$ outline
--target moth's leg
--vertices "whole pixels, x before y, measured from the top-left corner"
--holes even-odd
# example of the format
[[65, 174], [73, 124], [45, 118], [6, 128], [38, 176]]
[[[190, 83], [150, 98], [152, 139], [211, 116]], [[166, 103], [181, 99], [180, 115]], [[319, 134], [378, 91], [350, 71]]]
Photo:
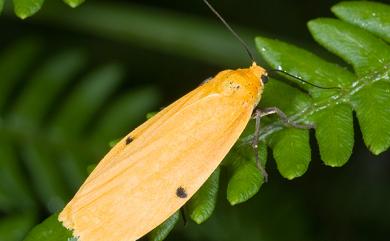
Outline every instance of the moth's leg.
[[268, 175], [261, 163], [259, 157], [259, 150], [258, 143], [260, 131], [260, 126], [261, 122], [260, 121], [262, 117], [273, 114], [276, 114], [286, 126], [289, 126], [302, 129], [309, 129], [314, 128], [314, 125], [308, 124], [304, 124], [304, 125], [292, 122], [286, 115], [286, 114], [276, 107], [271, 107], [263, 110], [257, 109], [255, 111], [252, 117], [255, 121], [255, 131], [254, 136], [252, 142], [252, 148], [253, 148], [255, 152], [256, 164], [257, 166], [264, 178], [264, 179], [266, 183], [268, 179]]
[[256, 163], [257, 167], [263, 176], [264, 177], [264, 181], [267, 182], [268, 180], [268, 175], [265, 169], [262, 165], [260, 161], [259, 154], [259, 148], [258, 143], [260, 130], [260, 126], [261, 122], [262, 112], [260, 109], [256, 109], [252, 117], [254, 120], [255, 118], [255, 131], [254, 136], [252, 142], [252, 147], [255, 153], [255, 155]]
[[262, 117], [273, 114], [279, 115], [278, 116], [283, 123], [284, 125], [296, 128], [303, 129], [310, 129], [315, 127], [314, 125], [310, 124], [299, 124], [292, 121], [287, 117], [285, 113], [280, 110], [279, 108], [275, 107], [270, 107], [260, 111], [260, 117]]

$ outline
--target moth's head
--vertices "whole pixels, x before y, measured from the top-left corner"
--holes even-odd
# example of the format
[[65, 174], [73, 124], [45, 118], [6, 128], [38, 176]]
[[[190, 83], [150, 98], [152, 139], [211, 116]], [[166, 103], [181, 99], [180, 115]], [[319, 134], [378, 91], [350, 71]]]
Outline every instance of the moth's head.
[[211, 90], [215, 92], [222, 93], [223, 95], [230, 96], [234, 95], [236, 99], [246, 100], [250, 103], [257, 105], [261, 97], [264, 87], [264, 83], [267, 79], [267, 75], [266, 70], [254, 63], [248, 68], [242, 68], [234, 70], [226, 70], [222, 71], [209, 81], [202, 86], [205, 88]]
[[261, 98], [262, 93], [264, 88], [264, 86], [268, 81], [268, 74], [265, 69], [259, 66], [254, 62], [253, 62], [252, 66], [248, 68], [250, 72], [251, 75], [254, 76], [254, 77], [259, 84], [258, 90], [257, 93], [255, 105], [257, 105], [259, 102]]
[[268, 74], [265, 69], [259, 66], [254, 62], [253, 62], [252, 66], [249, 68], [250, 70], [256, 77], [260, 82], [261, 84], [261, 86], [263, 86], [267, 83], [269, 79]]

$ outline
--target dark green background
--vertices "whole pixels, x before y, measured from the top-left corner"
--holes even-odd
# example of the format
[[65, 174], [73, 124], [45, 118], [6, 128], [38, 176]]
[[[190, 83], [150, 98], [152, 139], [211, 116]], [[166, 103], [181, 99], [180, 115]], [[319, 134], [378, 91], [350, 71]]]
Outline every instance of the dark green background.
[[[313, 140], [313, 158], [308, 171], [304, 176], [291, 181], [281, 178], [277, 171], [273, 160], [268, 162], [269, 181], [253, 199], [246, 203], [233, 207], [229, 206], [225, 198], [224, 177], [216, 212], [205, 224], [197, 225], [191, 223], [186, 226], [179, 224], [167, 240], [263, 240], [267, 241], [290, 240], [319, 240], [387, 240], [390, 229], [390, 164], [388, 151], [378, 156], [371, 155], [363, 144], [359, 129], [355, 128], [356, 142], [352, 158], [344, 167], [336, 168], [326, 167], [319, 159], [317, 145]], [[115, 14], [112, 9], [98, 4], [105, 3], [129, 12], [135, 7], [146, 6], [146, 17], [154, 19], [156, 11], [161, 14], [178, 14], [178, 19], [185, 19], [194, 17], [211, 28], [217, 27], [224, 32], [223, 27], [201, 1], [96, 1], [88, 0], [78, 8], [72, 9], [58, 1], [51, 0], [45, 3], [42, 10], [32, 17], [22, 21], [8, 10], [0, 18], [0, 47], [2, 52], [15, 41], [29, 37], [37, 38], [43, 45], [42, 52], [31, 68], [37, 67], [55, 53], [70, 48], [76, 48], [85, 52], [87, 57], [87, 65], [82, 72], [87, 72], [103, 64], [114, 62], [123, 64], [126, 70], [125, 80], [118, 91], [113, 94], [112, 99], [121, 94], [143, 86], [155, 86], [162, 97], [158, 103], [148, 111], [155, 111], [181, 96], [195, 87], [206, 78], [225, 68], [236, 68], [248, 65], [250, 61], [237, 41], [236, 49], [220, 49], [216, 52], [232, 52], [232, 56], [243, 55], [226, 61], [217, 54], [202, 53], [203, 58], [195, 55], [192, 48], [178, 51], [175, 46], [165, 47], [159, 45], [159, 26], [155, 25], [156, 33], [156, 42], [151, 38], [149, 44], [139, 39], [115, 37], [108, 31], [99, 29], [91, 31], [79, 28], [74, 22], [61, 20], [89, 5], [96, 6], [105, 15]], [[329, 8], [338, 1], [290, 1], [286, 0], [264, 1], [247, 0], [235, 1], [214, 0], [213, 4], [237, 30], [242, 30], [249, 39], [257, 34], [288, 41], [311, 50], [327, 59], [339, 62], [340, 60], [330, 54], [314, 43], [306, 27], [306, 21], [318, 17], [332, 17]], [[42, 220], [50, 214], [43, 205], [38, 205], [38, 217], [36, 221]], [[7, 103], [12, 107], [12, 96], [17, 96], [24, 86], [23, 80], [18, 85]], [[96, 22], [100, 15], [83, 16], [82, 21]], [[113, 26], [122, 26], [126, 29], [126, 19], [112, 21]], [[77, 84], [74, 80], [65, 88], [69, 91]], [[123, 135], [137, 125], [133, 124], [123, 131]], [[20, 162], [24, 175], [29, 175], [22, 162]], [[0, 219], [8, 217], [10, 213], [0, 213]], [[226, 31], [226, 38], [231, 42], [233, 37]], [[93, 124], [85, 131], [93, 132]], [[107, 150], [97, 150], [100, 156]], [[66, 90], [60, 94], [65, 98], [67, 94]], [[136, 122], [141, 123], [144, 119], [138, 118]], [[203, 35], [202, 31], [197, 30], [196, 34]], [[98, 158], [87, 162], [93, 164]], [[258, 54], [257, 59], [262, 62]]]

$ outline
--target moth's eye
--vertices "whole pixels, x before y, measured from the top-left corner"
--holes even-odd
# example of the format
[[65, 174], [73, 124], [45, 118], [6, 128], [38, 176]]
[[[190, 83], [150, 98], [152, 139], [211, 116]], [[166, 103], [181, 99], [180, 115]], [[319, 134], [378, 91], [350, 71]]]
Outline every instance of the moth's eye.
[[265, 84], [267, 83], [269, 79], [267, 75], [262, 75], [261, 78], [262, 83]]

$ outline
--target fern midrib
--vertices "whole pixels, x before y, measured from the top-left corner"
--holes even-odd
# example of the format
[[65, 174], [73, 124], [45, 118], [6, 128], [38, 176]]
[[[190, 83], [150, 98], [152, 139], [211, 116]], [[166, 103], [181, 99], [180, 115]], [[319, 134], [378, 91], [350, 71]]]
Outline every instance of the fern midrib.
[[[316, 102], [300, 111], [289, 116], [290, 120], [295, 123], [302, 123], [306, 122], [309, 118], [318, 112], [331, 107], [344, 103], [351, 103], [351, 97], [360, 90], [365, 87], [381, 80], [390, 80], [390, 63], [386, 63], [381, 70], [375, 71], [356, 79], [356, 81], [352, 82], [350, 89], [343, 89], [336, 95], [331, 96], [325, 100]], [[259, 141], [262, 141], [272, 134], [283, 129], [286, 126], [279, 120], [265, 126], [261, 128], [259, 137]], [[253, 138], [253, 134], [245, 137], [241, 139], [239, 144], [247, 144], [251, 142]]]

